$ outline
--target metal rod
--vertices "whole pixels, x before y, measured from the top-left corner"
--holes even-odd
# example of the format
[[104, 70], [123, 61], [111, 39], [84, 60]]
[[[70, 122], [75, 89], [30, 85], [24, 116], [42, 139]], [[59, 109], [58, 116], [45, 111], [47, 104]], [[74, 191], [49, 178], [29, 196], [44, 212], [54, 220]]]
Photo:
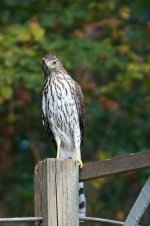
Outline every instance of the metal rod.
[[[4, 223], [17, 222], [32, 222], [41, 221], [44, 219], [41, 217], [16, 217], [14, 218], [0, 218], [0, 223]], [[111, 224], [122, 225], [125, 223], [123, 222], [112, 220], [101, 218], [85, 217], [80, 217], [80, 221], [85, 221], [98, 222]], [[140, 226], [139, 224], [138, 226]]]
[[86, 221], [101, 222], [106, 223], [119, 225], [123, 225], [124, 223], [124, 222], [112, 220], [100, 218], [87, 217], [83, 217], [79, 219], [82, 221]]
[[[86, 217], [82, 217], [81, 219], [80, 217], [80, 221], [85, 221], [98, 222], [111, 224], [122, 225], [124, 224], [124, 222], [112, 220], [100, 218]], [[138, 225], [136, 226], [140, 226], [142, 225]], [[148, 226], [150, 226], [149, 224]]]
[[17, 217], [13, 218], [0, 218], [0, 223], [4, 223], [5, 221], [5, 223], [10, 222], [30, 222], [35, 221], [33, 222], [37, 221], [41, 221], [44, 219], [41, 217]]

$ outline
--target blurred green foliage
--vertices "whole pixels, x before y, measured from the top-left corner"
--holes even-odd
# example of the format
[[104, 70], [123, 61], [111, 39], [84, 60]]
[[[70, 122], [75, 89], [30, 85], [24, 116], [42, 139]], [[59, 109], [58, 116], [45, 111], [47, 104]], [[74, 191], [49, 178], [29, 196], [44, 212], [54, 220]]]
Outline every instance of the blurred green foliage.
[[[146, 0], [141, 1], [117, 0], [107, 0], [98, 1], [94, 0], [58, 1], [45, 1], [29, 0], [24, 1], [14, 0], [6, 0], [1, 2], [0, 13], [0, 49], [0, 111], [1, 115], [0, 126], [1, 135], [0, 140], [1, 149], [0, 154], [0, 188], [1, 194], [0, 215], [33, 215], [33, 174], [35, 163], [45, 157], [55, 156], [55, 152], [42, 126], [41, 119], [41, 93], [43, 76], [40, 65], [43, 55], [48, 52], [55, 53], [62, 61], [64, 66], [81, 85], [85, 97], [86, 111], [86, 119], [85, 138], [83, 154], [83, 160], [90, 161], [108, 158], [148, 149], [150, 145], [150, 44], [150, 2]], [[92, 215], [123, 220], [136, 197], [148, 174], [147, 170], [136, 174], [131, 174], [126, 176], [95, 181], [88, 183], [87, 188], [88, 212]], [[147, 223], [147, 217], [143, 220]]]

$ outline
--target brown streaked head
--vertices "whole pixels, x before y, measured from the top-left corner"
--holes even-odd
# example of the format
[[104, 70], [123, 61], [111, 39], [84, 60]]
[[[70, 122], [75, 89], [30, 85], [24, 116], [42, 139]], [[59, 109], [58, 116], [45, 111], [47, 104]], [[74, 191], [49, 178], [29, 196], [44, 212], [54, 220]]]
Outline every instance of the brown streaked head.
[[56, 67], [57, 69], [60, 65], [61, 64], [59, 60], [55, 55], [51, 54], [47, 54], [43, 57], [42, 62], [42, 68], [45, 74], [46, 74], [48, 73], [56, 70]]

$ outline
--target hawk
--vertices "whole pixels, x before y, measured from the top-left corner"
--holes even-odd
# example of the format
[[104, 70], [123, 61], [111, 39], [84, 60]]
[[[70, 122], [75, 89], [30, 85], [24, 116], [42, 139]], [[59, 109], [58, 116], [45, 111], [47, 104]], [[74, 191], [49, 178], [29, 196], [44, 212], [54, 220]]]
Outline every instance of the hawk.
[[[42, 63], [42, 67], [45, 77], [43, 86], [42, 97], [42, 116], [43, 124], [47, 132], [51, 139], [55, 142], [57, 149], [57, 158], [67, 159], [68, 158], [73, 158], [82, 168], [83, 164], [81, 158], [81, 147], [83, 143], [84, 129], [85, 112], [83, 96], [81, 88], [77, 82], [73, 80], [64, 68], [59, 59], [54, 55], [50, 54], [46, 54], [43, 58]], [[83, 189], [83, 183], [79, 183], [79, 193], [80, 197], [79, 206], [79, 210], [80, 216], [85, 216], [85, 199]]]

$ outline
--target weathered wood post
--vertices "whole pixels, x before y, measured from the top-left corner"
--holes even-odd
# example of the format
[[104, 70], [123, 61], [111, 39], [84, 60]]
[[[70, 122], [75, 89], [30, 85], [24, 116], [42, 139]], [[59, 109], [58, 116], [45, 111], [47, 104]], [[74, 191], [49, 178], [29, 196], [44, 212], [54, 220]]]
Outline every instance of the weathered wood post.
[[74, 160], [69, 159], [65, 160], [51, 159], [46, 159], [41, 161], [36, 165], [35, 170], [34, 182], [35, 184], [35, 216], [43, 217], [42, 226], [79, 226], [79, 187], [78, 185], [79, 181], [79, 177], [78, 166]]

